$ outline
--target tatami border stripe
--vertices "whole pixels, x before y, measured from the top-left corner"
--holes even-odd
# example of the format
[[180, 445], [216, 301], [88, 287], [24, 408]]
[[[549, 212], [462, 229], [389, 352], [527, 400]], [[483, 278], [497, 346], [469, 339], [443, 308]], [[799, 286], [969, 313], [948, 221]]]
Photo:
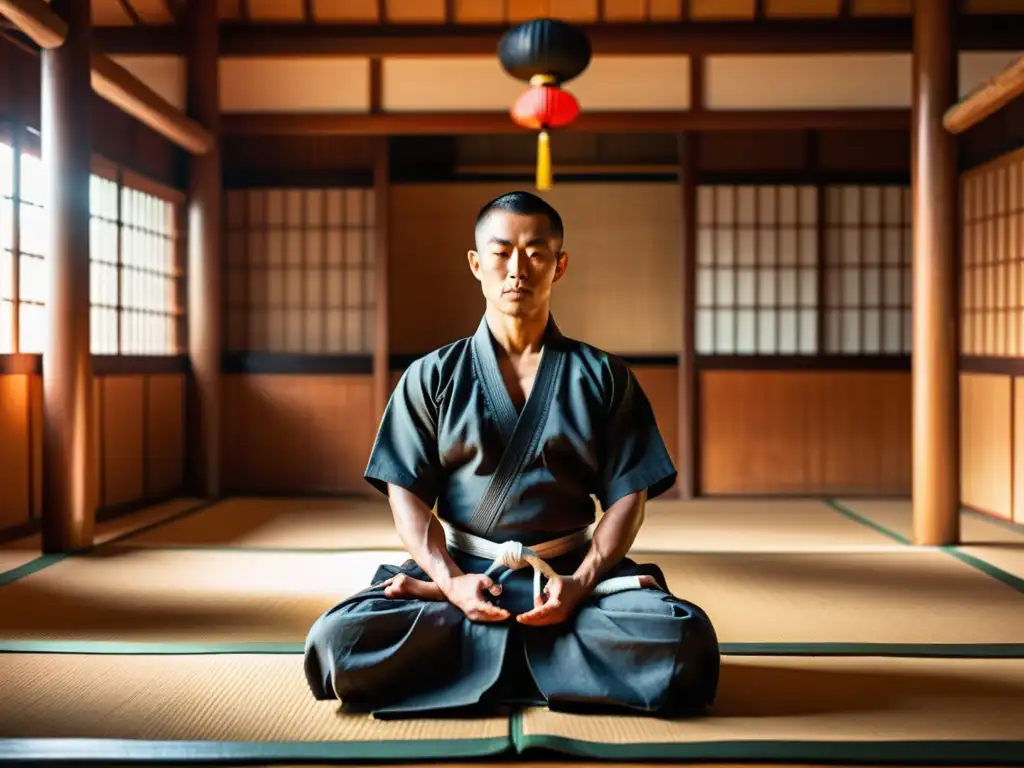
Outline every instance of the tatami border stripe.
[[753, 741], [638, 743], [622, 744], [584, 741], [565, 737], [545, 735], [527, 735], [519, 731], [514, 734], [514, 742], [519, 753], [532, 749], [550, 750], [590, 759], [718, 761], [791, 761], [858, 764], [939, 765], [1019, 765], [1024, 751], [1024, 741]]
[[123, 739], [70, 739], [22, 738], [0, 739], [0, 762], [14, 763], [20, 766], [40, 762], [70, 765], [168, 761], [192, 763], [197, 762], [288, 761], [328, 760], [333, 761], [451, 759], [497, 756], [509, 752], [512, 747], [511, 735], [505, 737], [443, 740], [439, 739], [380, 741], [305, 741], [283, 742], [158, 741]]
[[[930, 549], [941, 551], [953, 557], [963, 563], [1014, 589], [1020, 594], [1024, 594], [1024, 580], [982, 559], [964, 552], [957, 546], [930, 547]], [[861, 514], [854, 511], [833, 499], [826, 499], [825, 504], [837, 512], [854, 521], [871, 528], [884, 535], [909, 547], [914, 546], [912, 541]]]
[[[1024, 659], [1024, 643], [960, 643], [950, 644], [827, 642], [725, 642], [720, 644], [720, 652], [726, 656], [901, 657], [911, 658]], [[239, 642], [235, 643], [153, 642], [22, 640], [0, 641], [0, 653], [19, 654], [108, 655], [143, 656], [208, 655], [298, 655], [304, 653], [304, 642]]]
[[910, 540], [878, 523], [846, 507], [833, 499], [826, 499], [823, 503], [834, 511], [853, 521], [872, 529], [886, 537], [903, 545], [912, 545]]

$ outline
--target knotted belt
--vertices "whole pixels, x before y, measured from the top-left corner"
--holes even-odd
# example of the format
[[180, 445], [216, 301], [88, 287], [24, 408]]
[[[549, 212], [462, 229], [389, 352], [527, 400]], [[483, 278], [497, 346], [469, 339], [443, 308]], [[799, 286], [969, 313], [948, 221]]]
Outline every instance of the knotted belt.
[[[587, 545], [590, 538], [586, 530], [581, 531], [528, 547], [517, 541], [495, 542], [455, 528], [441, 519], [448, 546], [469, 555], [493, 560], [484, 575], [490, 576], [502, 567], [514, 571], [529, 566], [533, 568], [534, 599], [542, 596], [542, 576], [549, 580], [561, 578], [543, 558], [553, 558], [570, 553]], [[600, 581], [593, 590], [593, 594], [602, 596], [624, 591], [642, 588], [639, 576], [623, 576]]]

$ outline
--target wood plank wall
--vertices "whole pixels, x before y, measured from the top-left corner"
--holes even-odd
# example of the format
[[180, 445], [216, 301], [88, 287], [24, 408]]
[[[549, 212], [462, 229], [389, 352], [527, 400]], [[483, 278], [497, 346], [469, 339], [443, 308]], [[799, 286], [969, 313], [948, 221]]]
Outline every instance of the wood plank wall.
[[[867, 355], [795, 358], [790, 355], [729, 358], [712, 353], [701, 357], [699, 410], [701, 483], [708, 494], [825, 494], [908, 495], [910, 488], [910, 379], [907, 358], [897, 353], [884, 360]], [[673, 455], [678, 457], [679, 435], [677, 356], [681, 347], [679, 282], [680, 224], [677, 137], [564, 134], [554, 144], [555, 162], [588, 168], [589, 178], [557, 183], [550, 195], [569, 223], [571, 274], [556, 299], [555, 312], [565, 331], [627, 357], [647, 392]], [[516, 173], [532, 163], [533, 143], [523, 137], [433, 137], [398, 137], [391, 141], [392, 178], [389, 199], [389, 340], [394, 384], [409, 359], [475, 330], [483, 305], [465, 263], [475, 211], [492, 195], [511, 188], [532, 188], [529, 176]], [[361, 477], [379, 418], [371, 410], [370, 358], [358, 351], [325, 356], [297, 341], [297, 345], [240, 345], [231, 352], [226, 390], [227, 444], [235, 447], [226, 465], [231, 491], [270, 493], [368, 493]], [[909, 141], [905, 135], [849, 132], [736, 133], [701, 136], [699, 171], [703, 185], [908, 185]], [[371, 183], [366, 159], [372, 155], [359, 137], [236, 138], [226, 150], [226, 183], [233, 189], [365, 188]], [[296, 268], [319, 268], [318, 256], [287, 256]], [[319, 317], [307, 298], [295, 304]], [[295, 253], [309, 253], [308, 237]], [[863, 300], [850, 309], [866, 313]], [[763, 408], [766, 392], [775, 409]], [[641, 164], [655, 172], [637, 175]]]
[[[97, 423], [96, 440], [97, 506], [102, 516], [182, 492], [183, 478], [183, 419], [185, 375], [181, 361], [169, 361], [167, 372], [155, 372], [152, 366], [141, 365], [134, 371], [130, 359], [97, 365], [94, 392]], [[42, 382], [38, 356], [0, 357], [0, 530], [29, 528], [40, 514], [42, 489]], [[95, 155], [169, 187], [182, 190], [184, 166], [181, 151], [159, 135], [98, 97], [94, 97], [92, 120], [93, 147]], [[13, 130], [39, 129], [40, 82], [38, 56], [6, 39], [0, 39], [0, 120]]]

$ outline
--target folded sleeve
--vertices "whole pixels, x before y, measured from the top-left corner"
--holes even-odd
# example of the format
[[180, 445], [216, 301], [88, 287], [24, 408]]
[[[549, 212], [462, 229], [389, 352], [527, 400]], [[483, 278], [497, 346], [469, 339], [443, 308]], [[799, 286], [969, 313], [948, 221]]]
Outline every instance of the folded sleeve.
[[429, 507], [433, 507], [438, 497], [441, 470], [437, 444], [437, 405], [432, 393], [435, 388], [432, 373], [433, 367], [424, 359], [418, 359], [404, 372], [386, 407], [371, 453], [364, 477], [377, 490], [386, 495], [388, 483], [411, 491]]
[[600, 469], [600, 486], [596, 495], [605, 510], [622, 497], [647, 489], [649, 499], [658, 496], [674, 485], [677, 473], [657, 424], [650, 402], [633, 373], [623, 361], [614, 360], [611, 365], [610, 386], [605, 398], [607, 409], [602, 445], [602, 465]]

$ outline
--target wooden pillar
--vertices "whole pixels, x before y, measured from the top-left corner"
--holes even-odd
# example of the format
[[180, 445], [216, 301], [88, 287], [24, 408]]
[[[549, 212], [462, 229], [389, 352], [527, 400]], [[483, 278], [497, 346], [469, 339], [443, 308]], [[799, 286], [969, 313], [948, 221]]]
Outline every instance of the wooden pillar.
[[959, 229], [955, 138], [943, 128], [943, 114], [957, 99], [957, 61], [953, 30], [955, 11], [953, 0], [931, 0], [915, 3], [913, 27], [913, 107], [912, 130], [913, 258], [913, 473], [914, 543], [920, 545], [951, 545], [959, 542], [959, 394], [957, 364], [957, 326], [956, 275]]
[[696, 277], [697, 248], [697, 168], [698, 134], [681, 134], [679, 141], [679, 177], [682, 213], [682, 269], [681, 292], [682, 333], [678, 367], [678, 476], [677, 485], [679, 497], [685, 501], [699, 496], [699, 461], [698, 400], [697, 396], [698, 376], [695, 363]]
[[390, 377], [389, 328], [388, 316], [389, 310], [388, 296], [389, 286], [388, 267], [390, 163], [388, 136], [382, 136], [377, 138], [374, 171], [374, 257], [373, 261], [375, 281], [375, 325], [373, 359], [374, 385], [374, 417], [378, 422], [382, 417], [391, 393]]
[[47, 255], [49, 276], [47, 306], [48, 338], [43, 354], [43, 489], [42, 540], [44, 553], [65, 553], [92, 545], [96, 498], [93, 399], [90, 339], [90, 232], [91, 100], [90, 67], [91, 45], [91, 2], [87, 0], [53, 0], [52, 8], [68, 23], [66, 43], [56, 49], [41, 49], [41, 150], [46, 183], [45, 202], [49, 232]]
[[214, 137], [214, 146], [207, 154], [189, 157], [187, 216], [188, 226], [187, 285], [187, 347], [191, 365], [188, 408], [190, 484], [198, 496], [209, 499], [218, 498], [221, 492], [221, 342], [222, 338], [221, 263], [220, 237], [222, 180], [221, 175], [217, 3], [206, 0], [190, 0], [186, 14], [188, 49], [187, 99], [189, 116], [211, 131]]

